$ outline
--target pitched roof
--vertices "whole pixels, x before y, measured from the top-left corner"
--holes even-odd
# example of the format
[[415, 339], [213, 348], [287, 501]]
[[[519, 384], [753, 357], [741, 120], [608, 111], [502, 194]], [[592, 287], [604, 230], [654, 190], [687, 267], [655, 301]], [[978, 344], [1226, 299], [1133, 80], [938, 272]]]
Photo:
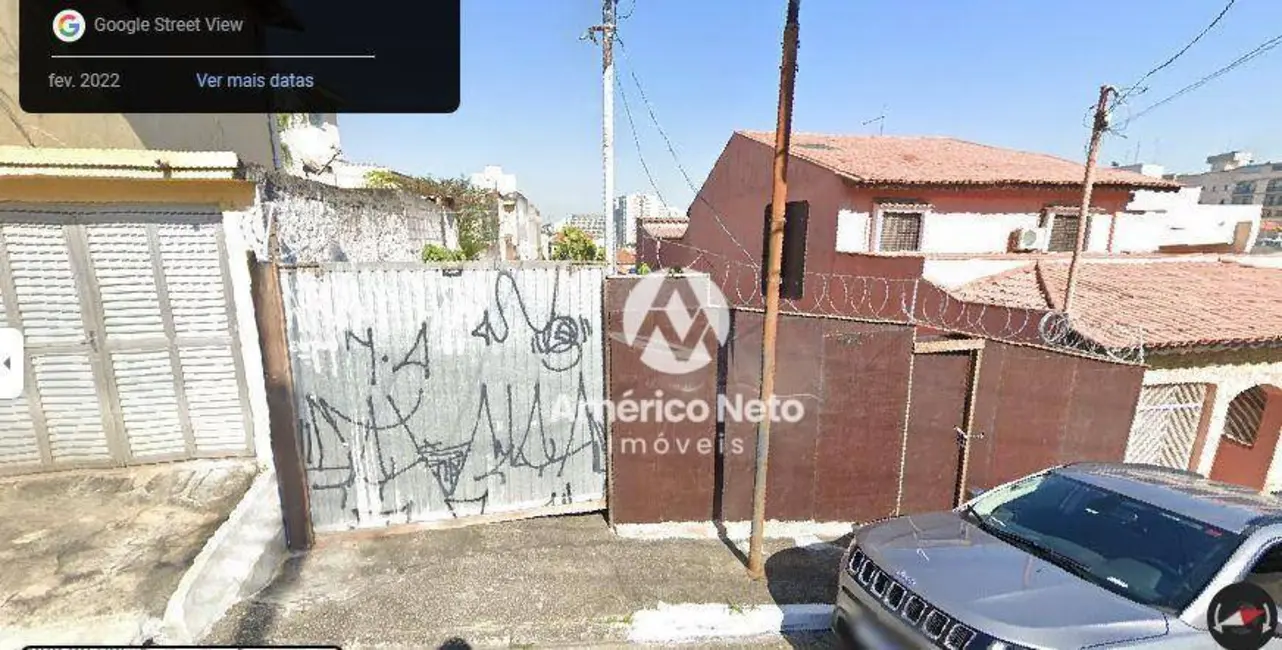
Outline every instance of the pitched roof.
[[[790, 154], [827, 168], [853, 181], [870, 184], [915, 185], [1082, 185], [1085, 169], [1083, 164], [1044, 154], [1000, 148], [946, 137], [920, 136], [851, 136], [793, 133]], [[1096, 185], [1120, 187], [1176, 190], [1181, 186], [1176, 182], [1111, 168], [1099, 168], [1095, 179]], [[737, 131], [738, 135], [772, 146], [776, 135], [772, 132]]]
[[689, 219], [684, 218], [663, 218], [641, 219], [640, 226], [647, 235], [656, 239], [680, 239], [684, 236], [689, 225]]
[[[1072, 317], [1075, 331], [1106, 346], [1129, 346], [1141, 342], [1149, 349], [1214, 345], [1235, 346], [1282, 343], [1282, 269], [1251, 266], [1231, 261], [1083, 261], [1079, 268]], [[984, 278], [949, 292], [971, 302], [1035, 309], [1062, 309], [1068, 271], [1068, 263], [1043, 261]]]

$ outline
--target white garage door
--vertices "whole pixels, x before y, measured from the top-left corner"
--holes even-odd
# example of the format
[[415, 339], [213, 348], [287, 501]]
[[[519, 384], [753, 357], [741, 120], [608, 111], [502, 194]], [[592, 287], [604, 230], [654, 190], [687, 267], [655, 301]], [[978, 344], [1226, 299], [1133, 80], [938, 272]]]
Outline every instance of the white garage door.
[[160, 210], [125, 206], [42, 208], [0, 205], [0, 322], [23, 331], [26, 348], [26, 394], [19, 400], [0, 401], [0, 473], [7, 474], [74, 467], [122, 465], [202, 457], [252, 455], [252, 440], [220, 216], [215, 209]]

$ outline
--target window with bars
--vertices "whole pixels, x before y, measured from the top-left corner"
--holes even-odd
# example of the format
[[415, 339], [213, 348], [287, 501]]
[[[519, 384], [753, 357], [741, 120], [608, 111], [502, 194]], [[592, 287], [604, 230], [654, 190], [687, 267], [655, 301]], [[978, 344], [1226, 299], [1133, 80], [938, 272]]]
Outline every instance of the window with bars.
[[1247, 447], [1252, 447], [1255, 443], [1256, 437], [1262, 421], [1267, 401], [1267, 396], [1263, 387], [1256, 386], [1241, 393], [1230, 402], [1225, 422], [1224, 435], [1227, 439]]
[[917, 212], [885, 212], [880, 215], [880, 222], [878, 246], [879, 251], [885, 252], [920, 251], [923, 217], [923, 213]]
[[1081, 221], [1079, 215], [1061, 214], [1051, 214], [1050, 219], [1050, 233], [1048, 249], [1051, 252], [1071, 252], [1075, 250]]

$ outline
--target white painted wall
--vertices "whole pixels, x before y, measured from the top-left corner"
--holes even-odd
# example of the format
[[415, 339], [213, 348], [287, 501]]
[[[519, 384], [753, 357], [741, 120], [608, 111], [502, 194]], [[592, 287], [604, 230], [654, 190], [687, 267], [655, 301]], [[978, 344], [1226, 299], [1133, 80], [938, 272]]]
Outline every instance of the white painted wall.
[[1258, 205], [1210, 205], [1202, 203], [1203, 191], [1201, 187], [1189, 187], [1175, 193], [1143, 191], [1136, 192], [1125, 213], [1118, 216], [1118, 227], [1115, 239], [1115, 250], [1119, 252], [1151, 252], [1159, 245], [1229, 244], [1233, 242], [1237, 226], [1241, 221], [1253, 224], [1250, 239], [1247, 243], [1247, 251], [1252, 247], [1259, 231], [1262, 207]]
[[867, 252], [869, 247], [869, 230], [871, 218], [868, 212], [857, 212], [849, 210], [842, 210], [838, 212], [837, 220], [836, 251], [848, 253]]
[[922, 232], [922, 252], [959, 254], [1004, 253], [1008, 251], [1009, 238], [1016, 229], [1038, 227], [1042, 215], [1030, 213], [933, 213], [927, 213]]
[[251, 411], [255, 456], [260, 467], [265, 469], [273, 466], [267, 400], [259, 338], [251, 290], [249, 268], [250, 255], [254, 249], [251, 241], [254, 225], [262, 221], [261, 215], [256, 207], [247, 212], [225, 212], [223, 218], [228, 269], [232, 284], [232, 298], [235, 308], [240, 350]]

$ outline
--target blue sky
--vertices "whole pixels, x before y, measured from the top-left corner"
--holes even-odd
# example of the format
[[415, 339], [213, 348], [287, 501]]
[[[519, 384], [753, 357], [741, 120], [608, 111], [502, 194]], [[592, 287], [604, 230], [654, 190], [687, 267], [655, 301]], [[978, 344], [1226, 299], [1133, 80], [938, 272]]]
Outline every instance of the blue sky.
[[[943, 135], [1084, 160], [1087, 114], [1103, 82], [1125, 87], [1187, 43], [1212, 20], [1228, 0], [803, 0], [794, 129], [830, 133], [875, 133], [878, 126], [861, 124], [886, 110], [886, 135]], [[600, 50], [580, 36], [601, 18], [599, 0], [463, 0], [462, 107], [453, 115], [341, 115], [342, 142], [349, 159], [381, 164], [409, 173], [456, 177], [494, 163], [517, 175], [519, 188], [554, 220], [573, 212], [600, 212], [602, 199]], [[698, 186], [734, 129], [774, 129], [784, 0], [621, 0], [618, 87], [627, 94], [641, 142], [641, 152], [666, 202], [685, 208], [695, 194], [679, 170], [678, 159]], [[1250, 149], [1258, 159], [1282, 159], [1282, 47], [1138, 119], [1122, 137], [1107, 135], [1100, 162], [1153, 162], [1182, 173], [1202, 170], [1205, 156], [1231, 149]], [[1218, 26], [1173, 65], [1153, 76], [1117, 117], [1124, 118], [1226, 64], [1282, 32], [1282, 1], [1238, 0]], [[621, 101], [616, 93], [616, 192], [650, 191]], [[678, 151], [674, 161], [642, 102], [631, 74], [636, 73], [659, 121]], [[416, 83], [432, 83], [427, 65]]]

